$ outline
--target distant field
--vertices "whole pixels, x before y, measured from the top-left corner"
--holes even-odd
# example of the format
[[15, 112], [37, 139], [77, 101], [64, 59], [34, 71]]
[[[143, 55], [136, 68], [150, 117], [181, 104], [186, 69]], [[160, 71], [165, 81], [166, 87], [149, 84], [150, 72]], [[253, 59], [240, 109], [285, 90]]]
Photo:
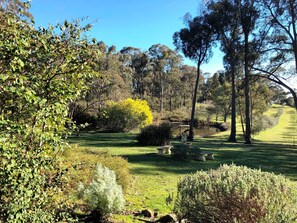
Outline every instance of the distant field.
[[[147, 208], [163, 213], [170, 213], [170, 207], [165, 206], [165, 199], [168, 194], [176, 191], [176, 186], [178, 179], [186, 174], [192, 173], [198, 170], [206, 170], [216, 168], [223, 164], [229, 164], [244, 165], [253, 168], [261, 168], [262, 170], [284, 175], [297, 182], [297, 115], [295, 110], [284, 106], [284, 111], [277, 125], [257, 135], [253, 136], [253, 145], [244, 145], [241, 137], [238, 138], [239, 143], [227, 143], [228, 132], [223, 132], [211, 137], [203, 138], [196, 138], [193, 145], [214, 153], [216, 157], [214, 161], [199, 162], [195, 161], [187, 162], [175, 161], [169, 156], [158, 156], [156, 153], [156, 147], [142, 147], [138, 146], [134, 134], [113, 134], [85, 133], [78, 137], [70, 137], [70, 143], [75, 144], [80, 144], [78, 148], [68, 151], [67, 156], [76, 157], [78, 159], [89, 159], [90, 162], [96, 162], [96, 151], [107, 151], [113, 155], [119, 155], [124, 157], [128, 160], [133, 179], [129, 193], [126, 196], [127, 205], [126, 206], [127, 211], [136, 210]], [[130, 216], [116, 216], [114, 221], [134, 222]], [[269, 114], [274, 114], [279, 107], [274, 107], [269, 110]], [[90, 150], [95, 153], [85, 153]], [[179, 142], [173, 141], [173, 144]]]

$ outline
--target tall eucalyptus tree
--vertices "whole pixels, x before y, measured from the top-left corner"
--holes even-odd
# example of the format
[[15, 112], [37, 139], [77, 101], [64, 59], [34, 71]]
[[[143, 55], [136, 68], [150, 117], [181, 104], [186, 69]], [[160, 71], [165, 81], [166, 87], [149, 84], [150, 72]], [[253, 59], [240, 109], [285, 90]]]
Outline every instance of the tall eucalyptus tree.
[[238, 72], [240, 61], [242, 60], [241, 56], [240, 37], [241, 32], [240, 25], [240, 17], [238, 9], [232, 0], [220, 0], [218, 1], [212, 1], [208, 4], [208, 8], [209, 12], [207, 15], [207, 20], [210, 25], [216, 34], [221, 46], [221, 50], [225, 53], [224, 59], [225, 65], [226, 70], [229, 70], [231, 75], [232, 96], [231, 111], [231, 130], [228, 142], [236, 142], [236, 84], [235, 86], [236, 74]]
[[191, 141], [193, 141], [194, 135], [193, 129], [194, 123], [195, 111], [197, 98], [197, 94], [199, 82], [201, 71], [201, 65], [208, 60], [211, 55], [211, 48], [214, 40], [213, 35], [213, 31], [209, 25], [205, 21], [205, 16], [198, 16], [192, 19], [190, 16], [186, 15], [185, 20], [186, 28], [184, 28], [179, 31], [174, 33], [173, 40], [174, 40], [174, 44], [178, 50], [182, 51], [184, 55], [197, 63], [197, 73], [194, 92], [193, 94], [190, 126], [189, 139]]
[[250, 82], [251, 68], [257, 59], [260, 46], [261, 46], [261, 40], [262, 40], [261, 36], [265, 37], [267, 33], [265, 29], [261, 30], [259, 26], [260, 10], [259, 5], [257, 0], [236, 0], [235, 4], [239, 11], [239, 15], [240, 27], [242, 31], [244, 55], [244, 84], [245, 106], [245, 144], [251, 144], [251, 113], [250, 90]]

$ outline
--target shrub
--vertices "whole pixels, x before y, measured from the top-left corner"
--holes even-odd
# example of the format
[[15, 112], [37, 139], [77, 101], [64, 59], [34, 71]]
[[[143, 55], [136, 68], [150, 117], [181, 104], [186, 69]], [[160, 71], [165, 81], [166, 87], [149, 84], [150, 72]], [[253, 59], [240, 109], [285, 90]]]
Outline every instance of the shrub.
[[179, 144], [177, 145], [173, 145], [175, 146], [171, 149], [172, 157], [174, 157], [175, 159], [182, 160], [187, 160], [189, 159], [188, 154], [189, 149], [190, 149], [188, 145], [184, 144]]
[[[70, 169], [67, 175], [69, 189], [76, 188], [77, 182], [90, 183], [90, 168], [94, 168], [99, 163], [108, 168], [114, 171], [116, 175], [116, 179], [117, 183], [121, 186], [125, 193], [127, 192], [130, 186], [131, 181], [131, 177], [129, 169], [127, 160], [122, 157], [118, 156], [111, 156], [106, 152], [100, 151], [93, 149], [84, 149], [78, 148], [75, 145], [65, 151], [64, 155], [69, 163], [67, 166], [75, 164], [73, 165], [77, 168], [70, 168]], [[77, 161], [77, 156], [79, 158]]]
[[172, 155], [172, 157], [178, 160], [192, 160], [198, 157], [198, 156], [201, 152], [201, 149], [193, 147], [191, 147], [185, 144], [176, 144], [178, 145], [173, 145], [175, 146], [171, 149]]
[[139, 127], [143, 127], [148, 125], [152, 123], [152, 119], [153, 119], [151, 111], [146, 101], [144, 100], [138, 100], [140, 99], [134, 100], [130, 98], [119, 102], [115, 102], [111, 101], [107, 103], [107, 105], [102, 111], [99, 116], [100, 121], [105, 125], [106, 130], [110, 132], [127, 132]]
[[56, 203], [55, 193], [61, 190], [60, 185], [59, 154], [67, 142], [63, 139], [70, 133], [67, 127], [71, 124], [68, 115], [68, 103], [77, 100], [87, 86], [88, 79], [95, 73], [92, 69], [98, 55], [93, 42], [89, 41], [85, 33], [89, 28], [88, 23], [82, 28], [78, 22], [68, 22], [47, 28], [36, 29], [34, 23], [24, 16], [27, 12], [27, 3], [17, 4], [18, 10], [6, 10], [12, 2], [3, 5], [1, 0], [0, 33], [0, 62], [1, 66], [0, 85], [0, 188], [0, 222], [13, 223], [41, 223], [50, 223], [60, 221], [61, 217], [67, 215], [61, 213], [67, 204], [63, 202]]
[[101, 164], [114, 171], [116, 175], [116, 179], [118, 184], [123, 188], [124, 192], [127, 192], [130, 186], [131, 181], [131, 177], [128, 164], [128, 161], [122, 157], [118, 156], [111, 156], [107, 154], [106, 155], [99, 157], [98, 160]]
[[281, 103], [287, 105], [288, 106], [295, 107], [294, 98], [293, 97], [289, 97], [287, 98], [282, 100]]
[[219, 169], [206, 172], [200, 171], [192, 175], [188, 175], [178, 183], [178, 191], [174, 209], [179, 216], [186, 218], [195, 223], [204, 222], [237, 222], [246, 223], [261, 222], [263, 223], [296, 222], [297, 212], [296, 208], [297, 202], [296, 198], [297, 192], [296, 186], [286, 178], [258, 170], [253, 170], [245, 167], [223, 165]]
[[72, 120], [76, 123], [77, 126], [80, 126], [88, 124], [87, 129], [91, 129], [96, 127], [97, 123], [97, 117], [89, 113], [79, 105], [75, 105], [75, 107], [73, 110]]
[[124, 197], [122, 189], [116, 182], [115, 172], [101, 165], [97, 165], [93, 178], [93, 180], [88, 186], [84, 186], [81, 182], [79, 185], [78, 190], [78, 197], [83, 200], [90, 209], [97, 214], [102, 218], [107, 216], [112, 213], [121, 211], [124, 206]]
[[137, 137], [137, 139], [140, 145], [147, 146], [145, 145], [157, 146], [161, 146], [170, 144], [170, 141], [172, 137], [172, 129], [170, 124], [166, 123], [162, 123], [160, 126], [154, 125], [150, 125], [144, 128], [142, 128], [140, 133]]
[[274, 126], [278, 124], [279, 119], [283, 112], [283, 110], [282, 109], [278, 109], [278, 110], [274, 117], [267, 116], [260, 114], [262, 115], [258, 115], [254, 116], [254, 118], [252, 128], [252, 134], [258, 134], [258, 133]]

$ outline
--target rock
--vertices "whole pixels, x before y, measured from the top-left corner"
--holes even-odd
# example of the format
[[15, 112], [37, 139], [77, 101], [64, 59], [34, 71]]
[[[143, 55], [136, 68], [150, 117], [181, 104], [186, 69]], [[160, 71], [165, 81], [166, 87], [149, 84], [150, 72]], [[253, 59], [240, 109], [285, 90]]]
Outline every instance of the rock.
[[150, 218], [154, 216], [154, 212], [152, 210], [146, 209], [144, 210], [142, 210], [140, 214], [140, 215], [145, 217]]
[[173, 223], [177, 222], [177, 217], [173, 214], [169, 214], [167, 215], [166, 215], [158, 219], [156, 222], [161, 223]]
[[213, 153], [208, 153], [206, 157], [206, 160], [214, 160], [214, 156]]
[[226, 123], [221, 123], [219, 124], [218, 125], [218, 129], [220, 129], [220, 131], [226, 131], [230, 128], [228, 124]]
[[200, 155], [196, 157], [195, 160], [205, 162], [206, 160], [206, 159], [204, 155]]
[[133, 216], [139, 216], [141, 212], [139, 211], [134, 211], [132, 212]]

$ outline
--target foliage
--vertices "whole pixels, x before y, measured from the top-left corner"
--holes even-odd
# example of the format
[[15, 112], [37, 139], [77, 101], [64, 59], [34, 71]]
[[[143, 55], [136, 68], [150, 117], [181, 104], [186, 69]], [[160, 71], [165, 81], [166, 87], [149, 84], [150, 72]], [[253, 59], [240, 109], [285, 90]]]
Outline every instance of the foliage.
[[265, 129], [273, 127], [276, 124], [274, 118], [272, 117], [267, 116], [263, 115], [258, 115], [253, 117], [253, 121], [252, 130], [252, 134], [257, 134], [261, 131], [265, 130]]
[[99, 163], [106, 167], [115, 172], [117, 184], [118, 184], [122, 187], [124, 192], [128, 192], [132, 178], [129, 170], [128, 161], [122, 157], [118, 156], [113, 156], [109, 155], [106, 151], [95, 150], [90, 149], [83, 149], [77, 145], [73, 145], [64, 151], [63, 155], [67, 161], [66, 166], [71, 166], [74, 168], [69, 168], [69, 172], [65, 176], [68, 178], [67, 183], [69, 188], [67, 190], [76, 187], [77, 182], [81, 182], [85, 184], [90, 182], [90, 168], [94, 168]]
[[[297, 97], [296, 90], [294, 90], [294, 79], [296, 78], [297, 64], [297, 50], [296, 46], [297, 38], [297, 24], [296, 17], [297, 3], [293, 0], [283, 1], [281, 2], [273, 0], [266, 0], [261, 2], [263, 20], [265, 24], [270, 26], [269, 35], [266, 36], [265, 41], [265, 47], [261, 52], [262, 61], [260, 62], [252, 68], [257, 71], [259, 76], [275, 83], [280, 87], [284, 88], [291, 94], [296, 111], [297, 109]], [[294, 66], [291, 65], [294, 61]]]
[[206, 91], [205, 99], [211, 100], [212, 104], [212, 106], [211, 107], [207, 109], [209, 114], [214, 113], [216, 116], [216, 122], [218, 119], [219, 114], [221, 114], [223, 118], [224, 122], [226, 122], [228, 116], [229, 116], [231, 108], [231, 86], [227, 80], [226, 76], [227, 74], [223, 72], [216, 72], [212, 77], [208, 79], [206, 85], [205, 83], [204, 91]]
[[212, 28], [206, 23], [204, 16], [198, 16], [192, 19], [188, 13], [184, 19], [187, 27], [182, 29], [178, 32], [175, 32], [173, 37], [174, 41], [174, 44], [178, 50], [181, 50], [185, 56], [197, 62], [197, 74], [195, 83], [195, 87], [193, 93], [192, 107], [191, 116], [189, 138], [190, 141], [193, 141], [194, 135], [193, 129], [195, 113], [197, 96], [199, 82], [201, 74], [200, 68], [202, 64], [208, 60], [211, 55], [211, 47], [214, 41]]
[[272, 97], [272, 93], [268, 86], [270, 83], [269, 81], [263, 80], [262, 82], [256, 81], [254, 82], [256, 83], [251, 83], [251, 106], [252, 114], [262, 114], [266, 111], [267, 111], [270, 105]]
[[189, 160], [193, 160], [197, 159], [197, 158], [201, 153], [201, 149], [194, 147], [192, 147], [186, 144], [176, 144], [178, 145], [173, 145], [175, 146], [171, 149], [172, 155], [172, 157], [178, 160], [183, 160], [181, 161]]
[[269, 223], [288, 222], [295, 222], [297, 214], [296, 209], [297, 200], [296, 199], [297, 188], [287, 178], [258, 170], [253, 170], [243, 166], [227, 165], [223, 165], [219, 169], [206, 172], [200, 171], [192, 175], [188, 175], [178, 183], [177, 199], [175, 203], [175, 210], [179, 216], [187, 218], [192, 222], [263, 222]]
[[162, 124], [158, 126], [156, 125], [150, 125], [146, 127], [141, 129], [141, 131], [139, 135], [137, 135], [137, 139], [140, 145], [144, 145], [161, 146], [170, 144], [170, 141], [172, 137], [172, 128], [170, 124], [166, 123], [162, 123]]
[[252, 134], [260, 134], [258, 133], [274, 126], [278, 124], [279, 119], [283, 112], [283, 110], [282, 109], [278, 109], [278, 111], [275, 115], [274, 117], [263, 115], [258, 115], [253, 117]]
[[294, 101], [293, 97], [289, 97], [285, 99], [282, 101], [282, 102], [287, 105], [293, 107], [294, 107]]
[[150, 61], [149, 56], [147, 52], [142, 52], [139, 48], [129, 47], [124, 47], [120, 52], [122, 55], [122, 60], [125, 65], [127, 71], [130, 71], [131, 75], [132, 89], [132, 95], [137, 96], [141, 99], [145, 99], [144, 98], [146, 83], [145, 79], [148, 74], [149, 68], [149, 63]]
[[72, 111], [71, 118], [76, 124], [78, 126], [85, 126], [89, 129], [94, 129], [97, 125], [97, 118], [95, 115], [91, 114], [88, 112], [81, 106], [73, 103], [73, 104], [69, 106]]
[[171, 111], [164, 112], [162, 118], [164, 120], [168, 120], [170, 122], [181, 122], [187, 120], [189, 120], [188, 119], [190, 115], [189, 108], [187, 107], [181, 107], [178, 109], [174, 109], [176, 110], [169, 112]]
[[178, 68], [181, 62], [181, 56], [175, 51], [164, 45], [156, 44], [149, 47], [150, 63], [152, 71], [151, 74], [152, 75], [150, 87], [150, 91], [152, 95], [157, 97], [159, 104], [159, 108], [158, 110], [161, 114], [163, 111], [163, 107], [165, 96], [165, 91], [169, 97], [169, 105], [172, 110], [172, 99], [175, 91], [174, 86], [178, 81], [180, 84], [180, 80], [177, 77], [178, 72]]
[[195, 67], [185, 65], [181, 66], [181, 59], [177, 52], [164, 45], [156, 44], [151, 46], [147, 52], [134, 47], [128, 46], [119, 51], [113, 46], [109, 47], [102, 42], [98, 43], [98, 49], [100, 53], [100, 57], [96, 63], [92, 68], [101, 73], [100, 77], [95, 77], [90, 80], [88, 84], [89, 88], [86, 92], [86, 96], [77, 101], [89, 114], [95, 114], [102, 109], [108, 100], [118, 101], [131, 97], [134, 99], [146, 100], [150, 106], [152, 110], [157, 111], [164, 107], [164, 110], [172, 110], [180, 108], [182, 106], [186, 106], [190, 103], [194, 86], [195, 71]]
[[101, 165], [97, 165], [94, 174], [92, 182], [88, 186], [84, 186], [81, 182], [79, 185], [78, 190], [78, 197], [84, 200], [84, 201], [90, 209], [98, 214], [103, 218], [107, 216], [112, 213], [118, 212], [122, 210], [124, 206], [124, 195], [121, 187], [116, 182], [116, 177], [115, 172]]
[[76, 99], [85, 86], [85, 81], [92, 73], [90, 69], [91, 61], [98, 54], [92, 51], [93, 45], [83, 35], [91, 26], [80, 27], [79, 21], [71, 23], [67, 22], [47, 29], [41, 28], [36, 30], [32, 23], [22, 20], [22, 16], [8, 12], [7, 13], [0, 11], [0, 65], [1, 69], [0, 86], [0, 176], [0, 205], [1, 209], [0, 222], [52, 222], [59, 221], [57, 212], [61, 211], [64, 207], [62, 202], [57, 202], [55, 196], [59, 192], [61, 172], [58, 161], [59, 153], [63, 148], [66, 142], [61, 138], [66, 136], [69, 131], [65, 126], [70, 126], [67, 112], [68, 102]]
[[122, 187], [124, 192], [128, 192], [131, 182], [131, 177], [127, 160], [119, 156], [115, 156], [105, 155], [99, 158], [100, 163], [110, 169], [114, 171], [116, 175], [116, 179], [118, 184]]
[[146, 101], [137, 99], [135, 100], [129, 98], [119, 102], [114, 102], [112, 101], [108, 102], [106, 107], [102, 111], [100, 115], [100, 121], [104, 123], [106, 129], [110, 132], [127, 132], [132, 130], [138, 127], [143, 127], [148, 125], [152, 123], [152, 119], [153, 119], [151, 111]]

